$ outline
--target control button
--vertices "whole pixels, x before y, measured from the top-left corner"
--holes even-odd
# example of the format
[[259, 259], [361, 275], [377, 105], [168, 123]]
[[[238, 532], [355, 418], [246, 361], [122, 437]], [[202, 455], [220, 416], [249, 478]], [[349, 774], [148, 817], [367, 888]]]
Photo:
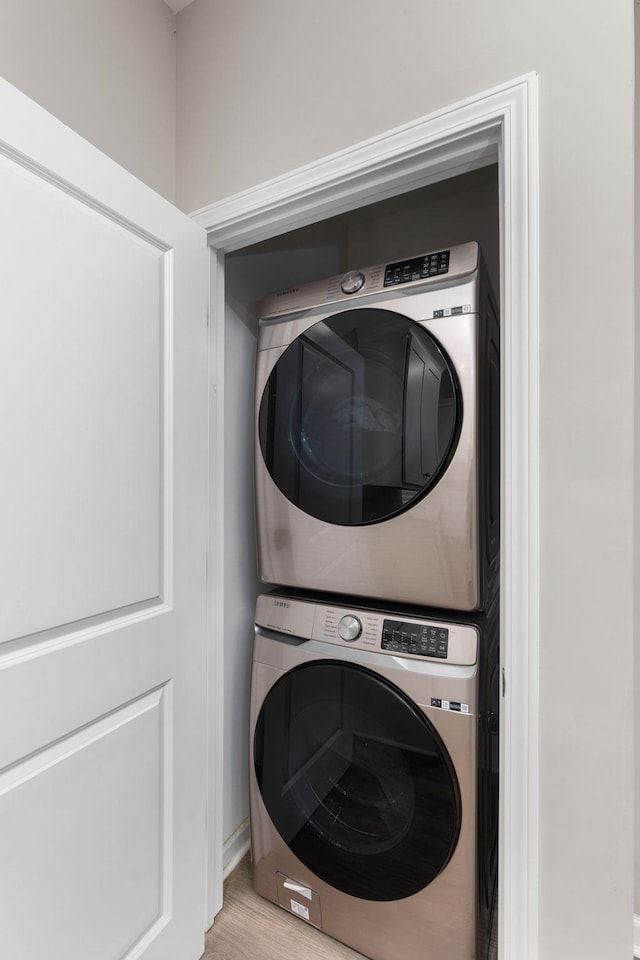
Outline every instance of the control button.
[[342, 640], [346, 642], [353, 642], [362, 634], [362, 623], [357, 617], [350, 615], [345, 615], [340, 619], [338, 626], [338, 632]]
[[349, 295], [358, 292], [363, 286], [365, 282], [365, 275], [359, 271], [355, 270], [347, 273], [344, 276], [341, 283], [341, 288], [344, 293]]

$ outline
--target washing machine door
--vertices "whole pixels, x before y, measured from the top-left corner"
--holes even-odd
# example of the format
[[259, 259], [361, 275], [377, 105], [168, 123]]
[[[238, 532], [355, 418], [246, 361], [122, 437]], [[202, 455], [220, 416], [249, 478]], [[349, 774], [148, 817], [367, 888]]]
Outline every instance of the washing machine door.
[[393, 684], [368, 669], [338, 661], [325, 660], [299, 666], [279, 679], [266, 696], [255, 729], [253, 758], [258, 787], [270, 818], [285, 843], [309, 870], [333, 887], [360, 899], [387, 901], [409, 897], [424, 888], [444, 869], [455, 848], [460, 831], [461, 805], [457, 778], [443, 741], [421, 710]]
[[429, 492], [441, 477], [455, 449], [461, 422], [461, 395], [454, 369], [438, 342], [420, 325], [393, 311], [367, 308], [344, 311], [314, 324], [285, 350], [272, 370], [262, 396], [259, 411], [259, 442], [266, 468], [282, 493], [305, 513], [326, 522], [345, 525], [376, 523], [398, 514]]

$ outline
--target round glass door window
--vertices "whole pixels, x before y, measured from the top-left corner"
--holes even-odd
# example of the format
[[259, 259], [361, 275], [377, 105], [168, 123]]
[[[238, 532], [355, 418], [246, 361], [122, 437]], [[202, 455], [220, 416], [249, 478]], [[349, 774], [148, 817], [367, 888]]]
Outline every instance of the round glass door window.
[[438, 343], [419, 325], [397, 313], [379, 309], [348, 310], [313, 325], [284, 351], [271, 373], [262, 396], [258, 424], [260, 446], [265, 465], [281, 492], [304, 512], [326, 522], [351, 525], [379, 522], [403, 511], [434, 487], [446, 468], [456, 447], [461, 419], [461, 397], [456, 375]]
[[283, 676], [266, 696], [255, 728], [253, 757], [258, 786], [272, 822], [285, 843], [305, 866], [334, 888], [361, 899], [384, 901], [403, 899], [425, 888], [445, 867], [455, 848], [460, 831], [461, 809], [457, 777], [440, 736], [422, 712], [396, 686], [367, 669], [337, 661], [322, 661], [298, 667]]

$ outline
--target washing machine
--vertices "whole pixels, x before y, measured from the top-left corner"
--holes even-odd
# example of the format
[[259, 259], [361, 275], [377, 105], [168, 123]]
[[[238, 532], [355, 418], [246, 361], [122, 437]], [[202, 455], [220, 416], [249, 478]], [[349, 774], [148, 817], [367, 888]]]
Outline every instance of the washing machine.
[[255, 453], [258, 575], [266, 583], [465, 611], [484, 608], [499, 563], [499, 404], [500, 390], [498, 313], [477, 242], [472, 242], [391, 263], [381, 264], [279, 292], [262, 302], [258, 332], [256, 382], [256, 446]]
[[260, 596], [257, 605], [251, 697], [250, 815], [254, 886], [260, 895], [374, 960], [484, 960], [495, 957], [495, 936], [491, 935], [497, 888], [497, 720], [498, 702], [497, 619], [459, 622], [373, 607], [351, 607], [323, 599], [308, 600], [280, 593]]

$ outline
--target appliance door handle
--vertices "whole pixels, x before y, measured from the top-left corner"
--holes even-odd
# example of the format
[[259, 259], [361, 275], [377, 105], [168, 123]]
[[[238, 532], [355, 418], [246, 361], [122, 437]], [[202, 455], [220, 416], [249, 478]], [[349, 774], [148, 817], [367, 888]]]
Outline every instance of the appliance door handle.
[[292, 881], [286, 880], [283, 883], [284, 888], [302, 895], [311, 901], [312, 897], [312, 891], [307, 887], [301, 884], [296, 883]]

